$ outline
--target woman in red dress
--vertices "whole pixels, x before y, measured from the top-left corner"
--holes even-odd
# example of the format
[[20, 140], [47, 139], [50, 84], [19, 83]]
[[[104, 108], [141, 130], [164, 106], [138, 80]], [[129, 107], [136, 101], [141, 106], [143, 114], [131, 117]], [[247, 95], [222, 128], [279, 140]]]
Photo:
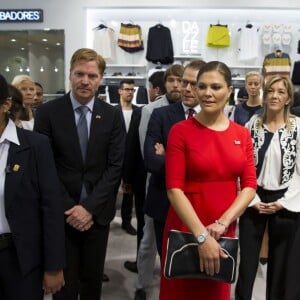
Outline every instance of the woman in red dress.
[[[198, 75], [198, 87], [197, 92], [201, 108], [201, 112], [191, 119], [180, 122], [173, 126], [169, 134], [166, 158], [166, 183], [171, 204], [166, 222], [164, 234], [162, 270], [164, 265], [168, 230], [174, 229], [193, 233], [199, 243], [198, 250], [201, 262], [199, 268], [211, 275], [219, 271], [220, 257], [227, 258], [216, 241], [222, 236], [235, 236], [236, 224], [236, 219], [241, 215], [255, 195], [256, 179], [251, 138], [247, 129], [229, 120], [224, 114], [224, 107], [232, 91], [230, 70], [224, 63], [213, 61], [202, 67]], [[197, 279], [168, 279], [161, 275], [160, 300], [191, 300], [195, 299], [212, 300], [230, 300], [230, 284], [211, 280]], [[241, 189], [238, 194], [238, 185]]]

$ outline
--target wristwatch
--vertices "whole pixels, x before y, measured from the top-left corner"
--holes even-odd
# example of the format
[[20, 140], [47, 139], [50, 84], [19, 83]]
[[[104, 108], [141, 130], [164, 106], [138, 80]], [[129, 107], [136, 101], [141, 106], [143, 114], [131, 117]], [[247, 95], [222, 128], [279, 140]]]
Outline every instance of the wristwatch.
[[201, 245], [204, 243], [207, 238], [209, 234], [210, 233], [206, 230], [205, 232], [197, 236], [196, 237], [198, 244]]

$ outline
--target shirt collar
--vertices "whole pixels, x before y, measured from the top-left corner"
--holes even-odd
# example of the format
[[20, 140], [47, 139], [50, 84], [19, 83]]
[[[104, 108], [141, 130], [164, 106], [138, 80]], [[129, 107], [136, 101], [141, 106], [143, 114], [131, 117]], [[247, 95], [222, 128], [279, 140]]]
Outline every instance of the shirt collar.
[[[77, 101], [71, 91], [70, 95], [72, 106], [74, 111], [79, 107], [83, 105], [81, 104]], [[93, 97], [89, 102], [84, 105], [88, 107], [90, 112], [94, 111], [93, 110], [94, 103], [95, 99], [95, 97]]]
[[0, 138], [0, 143], [7, 141], [13, 143], [17, 145], [20, 145], [19, 138], [18, 138], [16, 126], [14, 122], [10, 119], [9, 119], [8, 123], [3, 132]]
[[194, 109], [195, 110], [195, 114], [199, 113], [201, 109], [200, 105], [199, 104], [194, 107], [189, 107], [185, 105], [184, 104], [183, 102], [182, 105], [185, 113], [187, 113], [190, 108]]

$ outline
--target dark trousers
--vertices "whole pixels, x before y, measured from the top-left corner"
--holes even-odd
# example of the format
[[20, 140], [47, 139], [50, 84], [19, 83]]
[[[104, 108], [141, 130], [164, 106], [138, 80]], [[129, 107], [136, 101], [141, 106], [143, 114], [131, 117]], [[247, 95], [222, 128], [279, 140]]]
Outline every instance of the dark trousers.
[[122, 223], [130, 223], [132, 218], [133, 200], [133, 194], [131, 193], [124, 193], [123, 196], [121, 207], [121, 213]]
[[156, 242], [158, 254], [159, 254], [161, 260], [162, 254], [162, 248], [163, 236], [165, 224], [165, 222], [161, 222], [157, 220], [154, 219], [154, 226]]
[[[261, 245], [264, 231], [268, 221], [269, 244], [267, 278], [267, 283], [266, 300], [280, 300], [284, 299], [285, 288], [287, 259], [294, 239], [297, 225], [297, 218], [298, 214], [283, 209], [272, 215], [259, 214], [257, 210], [250, 207], [245, 212], [240, 218], [239, 223], [240, 258], [239, 275], [236, 287], [236, 300], [251, 300], [253, 287], [258, 265]], [[258, 189], [258, 193], [264, 202], [271, 202], [277, 200], [283, 195], [285, 191], [264, 191]]]
[[64, 271], [65, 281], [66, 283], [63, 289], [52, 298], [55, 300], [78, 300], [78, 296], [80, 293], [80, 300], [99, 300], [101, 296], [103, 271], [109, 232], [109, 225], [103, 226], [95, 223], [87, 232], [80, 232], [68, 225], [66, 225], [66, 248], [67, 266]]
[[299, 300], [300, 298], [300, 286], [299, 282], [300, 274], [300, 254], [299, 256], [300, 250], [300, 216], [298, 216], [297, 226], [297, 231], [293, 245], [289, 256], [287, 260], [288, 262], [287, 270], [286, 287], [286, 292], [284, 300]]
[[29, 273], [23, 276], [20, 269], [17, 256], [15, 247], [12, 245], [8, 248], [4, 249], [0, 251], [0, 300], [18, 300], [22, 299], [39, 300], [43, 300], [43, 292], [42, 287], [43, 273], [40, 267], [35, 268]]

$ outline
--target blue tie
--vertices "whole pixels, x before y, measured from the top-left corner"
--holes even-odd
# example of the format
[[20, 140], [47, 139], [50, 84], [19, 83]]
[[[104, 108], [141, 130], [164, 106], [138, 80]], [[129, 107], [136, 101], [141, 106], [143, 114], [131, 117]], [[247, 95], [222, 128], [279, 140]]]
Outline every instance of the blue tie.
[[80, 107], [76, 108], [76, 111], [80, 113], [80, 116], [77, 125], [77, 129], [79, 140], [80, 145], [83, 159], [85, 162], [87, 148], [88, 142], [88, 129], [87, 124], [86, 115], [89, 109], [87, 106], [78, 106]]

